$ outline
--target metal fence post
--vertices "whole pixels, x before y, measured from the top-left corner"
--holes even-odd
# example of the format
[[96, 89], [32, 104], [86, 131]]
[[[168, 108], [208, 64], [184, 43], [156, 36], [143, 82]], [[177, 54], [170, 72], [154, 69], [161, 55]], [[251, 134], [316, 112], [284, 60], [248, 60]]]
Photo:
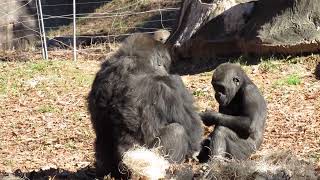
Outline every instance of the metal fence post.
[[73, 0], [73, 58], [75, 62], [77, 59], [77, 55], [76, 50], [77, 52], [76, 41], [76, 0]]
[[36, 7], [38, 22], [39, 29], [39, 33], [41, 41], [41, 45], [42, 55], [43, 59], [47, 59], [45, 57], [44, 45], [42, 33], [42, 27], [40, 17], [38, 1], [37, 0], [35, 1], [36, 3]]
[[41, 30], [42, 28], [42, 34], [44, 49], [44, 56], [47, 61], [48, 59], [48, 53], [47, 48], [46, 37], [44, 25], [43, 15], [42, 11], [42, 7], [41, 0], [38, 0], [38, 4], [40, 13], [41, 27], [42, 25]]

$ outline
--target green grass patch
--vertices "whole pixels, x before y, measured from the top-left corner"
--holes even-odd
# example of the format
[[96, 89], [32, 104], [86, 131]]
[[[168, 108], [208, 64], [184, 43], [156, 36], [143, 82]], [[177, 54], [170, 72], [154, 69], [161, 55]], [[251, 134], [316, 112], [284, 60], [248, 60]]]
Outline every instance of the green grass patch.
[[302, 63], [300, 62], [304, 59], [298, 56], [288, 56], [288, 57], [284, 59], [284, 62], [291, 64], [297, 64]]
[[201, 90], [195, 90], [194, 92], [193, 90], [193, 95], [196, 97], [200, 97], [205, 96], [205, 93]]
[[238, 64], [242, 66], [246, 66], [248, 64], [249, 58], [246, 56], [241, 56], [239, 57], [234, 59], [230, 59], [230, 61], [228, 62]]
[[40, 61], [36, 63], [31, 63], [27, 65], [29, 66], [27, 66], [31, 71], [33, 73], [38, 72], [42, 72], [46, 70], [48, 68], [53, 64], [52, 61]]
[[59, 88], [60, 92], [67, 91], [67, 92], [83, 87], [89, 87], [94, 79], [93, 75], [86, 70], [78, 68], [77, 64], [71, 61], [40, 61], [18, 62], [1, 62], [0, 67], [0, 95], [5, 96], [18, 95], [22, 93], [29, 93], [30, 89], [32, 90], [41, 91], [48, 95], [56, 92], [51, 90], [54, 89]]
[[299, 76], [294, 74], [295, 75], [291, 75], [285, 79], [285, 83], [289, 85], [299, 85], [301, 82], [301, 80]]
[[276, 86], [291, 85], [297, 85], [301, 84], [302, 81], [300, 77], [296, 74], [292, 74], [292, 75], [287, 76], [275, 82], [277, 83], [273, 84]]
[[259, 65], [259, 71], [262, 73], [273, 72], [276, 68], [277, 70], [278, 66], [273, 60], [269, 59], [267, 60], [262, 60], [260, 64]]
[[77, 147], [75, 142], [73, 142], [75, 141], [71, 139], [69, 140], [68, 141], [65, 145], [66, 148], [71, 149], [76, 149]]
[[38, 108], [40, 109], [36, 110], [41, 113], [50, 113], [51, 111], [51, 113], [56, 111], [55, 107], [50, 105], [44, 105]]
[[75, 83], [80, 86], [90, 86], [93, 80], [93, 76], [88, 74], [85, 74], [79, 70], [77, 70], [73, 72], [72, 79], [74, 82]]

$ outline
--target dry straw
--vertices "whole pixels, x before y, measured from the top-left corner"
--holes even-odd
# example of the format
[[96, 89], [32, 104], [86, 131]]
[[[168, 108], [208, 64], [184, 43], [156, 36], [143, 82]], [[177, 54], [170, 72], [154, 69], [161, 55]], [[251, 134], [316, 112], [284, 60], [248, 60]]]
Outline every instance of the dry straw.
[[124, 153], [123, 158], [123, 162], [130, 171], [134, 176], [143, 177], [144, 177], [151, 180], [155, 180], [159, 179], [164, 178], [166, 174], [166, 170], [168, 169], [170, 165], [168, 161], [162, 156], [160, 152], [160, 148], [147, 149], [147, 148], [139, 146], [135, 146], [135, 147], [131, 149]]

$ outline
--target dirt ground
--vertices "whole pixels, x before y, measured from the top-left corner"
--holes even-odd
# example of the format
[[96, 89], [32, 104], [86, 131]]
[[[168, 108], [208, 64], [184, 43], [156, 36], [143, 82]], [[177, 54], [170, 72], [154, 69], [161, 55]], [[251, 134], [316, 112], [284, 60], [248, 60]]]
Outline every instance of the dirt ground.
[[[31, 172], [35, 170], [61, 169], [70, 172], [75, 172], [92, 165], [94, 161], [93, 143], [94, 137], [86, 107], [86, 97], [95, 74], [99, 67], [100, 61], [86, 61], [85, 56], [76, 62], [60, 59], [55, 59], [48, 61], [35, 60], [23, 61], [0, 61], [0, 173], [11, 173], [18, 170], [22, 172]], [[241, 65], [245, 70], [262, 92], [268, 103], [268, 116], [264, 141], [260, 151], [275, 151], [288, 150], [301, 158], [314, 161], [320, 169], [320, 81], [316, 79], [314, 73], [316, 65], [320, 60], [319, 56], [309, 56], [285, 60], [265, 60], [257, 65]], [[198, 107], [200, 111], [210, 108], [217, 110], [217, 103], [214, 99], [213, 91], [210, 84], [212, 72], [208, 71], [192, 75], [183, 75], [183, 80], [190, 91], [194, 96]]]

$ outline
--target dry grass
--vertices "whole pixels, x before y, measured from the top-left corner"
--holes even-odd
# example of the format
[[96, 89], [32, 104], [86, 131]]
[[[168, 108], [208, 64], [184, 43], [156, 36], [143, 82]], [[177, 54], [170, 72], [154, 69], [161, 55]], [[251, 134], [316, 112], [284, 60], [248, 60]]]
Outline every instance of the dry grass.
[[[28, 170], [46, 167], [58, 167], [73, 170], [88, 165], [93, 159], [92, 142], [94, 137], [86, 110], [86, 103], [85, 98], [88, 91], [98, 64], [97, 62], [79, 62], [75, 63], [71, 61], [32, 61], [28, 62], [0, 62], [0, 99], [1, 103], [0, 112], [0, 133], [1, 137], [0, 146], [0, 170], [9, 172], [18, 169]], [[83, 150], [89, 153], [82, 153]]]
[[203, 174], [204, 179], [225, 179], [242, 180], [265, 179], [301, 179], [316, 180], [317, 176], [312, 163], [299, 159], [294, 156], [288, 151], [283, 151], [279, 152], [258, 153], [254, 155], [254, 160], [239, 161], [216, 157], [211, 158], [213, 159], [204, 167], [207, 167], [202, 174]]
[[[0, 62], [0, 160], [0, 172], [12, 172], [19, 169], [25, 172], [42, 169], [59, 168], [74, 172], [93, 163], [94, 159], [93, 145], [94, 137], [86, 107], [85, 99], [100, 62], [96, 61], [85, 61], [85, 55], [77, 62], [62, 60], [53, 60], [49, 61], [35, 60], [24, 62]], [[262, 91], [268, 103], [268, 116], [264, 142], [260, 151], [269, 150], [274, 151], [286, 149], [290, 150], [293, 154], [305, 159], [312, 159], [320, 166], [320, 81], [311, 73], [315, 69], [303, 61], [311, 57], [303, 57], [298, 62], [272, 61], [269, 68], [262, 64], [256, 65], [243, 66], [248, 74]], [[210, 84], [211, 72], [182, 76], [188, 88], [195, 97], [199, 110], [210, 108], [217, 109], [217, 104], [213, 96], [213, 92]], [[291, 83], [292, 74], [300, 83]], [[316, 60], [320, 58], [315, 56]]]
[[170, 168], [169, 167], [170, 163], [164, 157], [161, 153], [160, 148], [161, 150], [161, 147], [157, 148], [149, 149], [139, 146], [137, 146], [133, 148], [124, 153], [123, 158], [123, 162], [126, 166], [129, 171], [132, 172], [132, 175], [138, 177], [144, 177], [150, 180], [156, 180], [164, 178], [166, 175], [166, 170]]

